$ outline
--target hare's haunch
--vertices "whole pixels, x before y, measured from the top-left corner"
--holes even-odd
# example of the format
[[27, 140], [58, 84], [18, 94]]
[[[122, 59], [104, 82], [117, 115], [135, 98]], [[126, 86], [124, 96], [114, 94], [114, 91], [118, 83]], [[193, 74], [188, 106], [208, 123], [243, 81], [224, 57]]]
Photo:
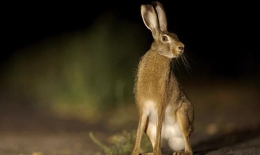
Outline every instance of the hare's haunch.
[[152, 33], [154, 40], [151, 47], [141, 59], [139, 63], [136, 78], [134, 91], [135, 93], [136, 104], [139, 112], [139, 120], [135, 144], [133, 150], [132, 155], [139, 155], [140, 146], [143, 132], [147, 134], [153, 147], [153, 155], [160, 155], [163, 153], [169, 153], [191, 155], [193, 154], [189, 139], [190, 135], [193, 130], [193, 125], [194, 117], [193, 106], [179, 85], [177, 80], [171, 68], [171, 60], [177, 58], [184, 52], [184, 44], [179, 41], [177, 35], [174, 34], [167, 31], [167, 20], [163, 6], [158, 2], [154, 2], [153, 5], [148, 4], [144, 5], [141, 5], [141, 14], [144, 24]]

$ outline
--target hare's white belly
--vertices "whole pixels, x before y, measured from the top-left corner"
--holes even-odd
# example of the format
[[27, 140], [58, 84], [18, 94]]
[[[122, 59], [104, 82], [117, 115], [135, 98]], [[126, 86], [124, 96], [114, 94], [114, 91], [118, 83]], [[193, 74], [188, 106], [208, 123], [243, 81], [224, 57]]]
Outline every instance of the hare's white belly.
[[[170, 113], [170, 106], [168, 106], [165, 111], [165, 116], [164, 121], [162, 125], [161, 139], [162, 145], [162, 149], [170, 149], [175, 151], [179, 151], [184, 149], [184, 141], [180, 128], [176, 119], [173, 114]], [[144, 112], [149, 116], [147, 129], [147, 133], [150, 139], [153, 146], [154, 146], [156, 137], [156, 126], [157, 116], [155, 102], [151, 100], [149, 100], [145, 102], [145, 105]]]

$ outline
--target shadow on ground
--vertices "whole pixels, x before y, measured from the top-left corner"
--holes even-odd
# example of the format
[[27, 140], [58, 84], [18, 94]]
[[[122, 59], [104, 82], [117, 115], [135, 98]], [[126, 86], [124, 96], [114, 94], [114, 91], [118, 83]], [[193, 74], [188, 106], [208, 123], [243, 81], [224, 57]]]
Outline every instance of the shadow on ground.
[[245, 143], [248, 141], [260, 136], [260, 125], [258, 125], [252, 128], [237, 130], [233, 131], [233, 132], [220, 135], [216, 135], [209, 138], [194, 145], [193, 148], [195, 154], [198, 155], [203, 155], [215, 150], [217, 150], [221, 148], [227, 147], [241, 143]]

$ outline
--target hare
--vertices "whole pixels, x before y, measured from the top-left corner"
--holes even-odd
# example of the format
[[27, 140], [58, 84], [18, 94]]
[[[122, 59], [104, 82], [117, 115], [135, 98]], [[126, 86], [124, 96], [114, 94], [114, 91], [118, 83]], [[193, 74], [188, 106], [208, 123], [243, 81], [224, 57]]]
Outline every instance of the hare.
[[139, 155], [140, 146], [143, 132], [147, 134], [151, 142], [153, 149], [153, 153], [148, 153], [155, 155], [167, 154], [182, 155], [191, 155], [193, 154], [189, 138], [193, 130], [194, 112], [192, 104], [181, 88], [172, 70], [171, 65], [172, 59], [178, 58], [184, 51], [184, 44], [178, 40], [177, 34], [167, 32], [167, 21], [165, 12], [162, 4], [156, 1], [153, 4], [141, 5], [141, 14], [144, 24], [151, 31], [154, 40], [150, 48], [140, 60], [135, 81], [134, 93], [137, 107], [139, 114], [139, 120], [135, 143], [132, 153], [132, 155]]

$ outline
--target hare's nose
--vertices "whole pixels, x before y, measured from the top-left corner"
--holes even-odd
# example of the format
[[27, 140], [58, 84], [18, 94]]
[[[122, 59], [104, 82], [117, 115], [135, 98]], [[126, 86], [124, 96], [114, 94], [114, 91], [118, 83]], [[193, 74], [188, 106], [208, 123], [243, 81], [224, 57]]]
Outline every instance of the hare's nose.
[[178, 48], [179, 50], [184, 51], [184, 46], [179, 46]]

